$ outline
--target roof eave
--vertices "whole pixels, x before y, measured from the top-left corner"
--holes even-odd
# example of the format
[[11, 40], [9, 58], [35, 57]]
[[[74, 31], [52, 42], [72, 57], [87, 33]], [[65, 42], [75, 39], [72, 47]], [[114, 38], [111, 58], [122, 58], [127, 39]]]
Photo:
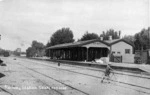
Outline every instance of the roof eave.
[[58, 49], [63, 48], [76, 47], [82, 47], [84, 45], [91, 44], [89, 43], [97, 42], [97, 41], [102, 43], [108, 46], [110, 46], [110, 44], [106, 42], [102, 41], [99, 39], [92, 39], [94, 40], [90, 40], [89, 42], [82, 43], [76, 44], [78, 45], [74, 44], [66, 46], [54, 46], [46, 48], [48, 49]]
[[117, 43], [121, 41], [122, 41], [132, 46], [133, 48], [134, 46], [134, 45], [130, 43], [123, 39], [121, 39], [112, 43], [109, 44], [112, 45]]

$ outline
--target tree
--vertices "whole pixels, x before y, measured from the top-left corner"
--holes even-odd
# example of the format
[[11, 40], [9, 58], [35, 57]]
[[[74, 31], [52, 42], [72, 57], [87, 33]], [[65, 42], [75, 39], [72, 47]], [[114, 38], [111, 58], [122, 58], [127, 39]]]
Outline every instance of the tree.
[[149, 35], [150, 31], [150, 27], [147, 28], [149, 29], [142, 29], [141, 32], [135, 34], [134, 39], [135, 37], [135, 43], [134, 41], [135, 47], [135, 49], [138, 50], [145, 50], [150, 48], [149, 43], [150, 45], [150, 36]]
[[130, 35], [126, 35], [121, 39], [124, 39], [129, 42], [133, 44], [134, 44], [135, 40], [134, 36]]
[[46, 47], [48, 47], [52, 46], [49, 40], [46, 45]]
[[[74, 42], [73, 36], [74, 37], [72, 30], [71, 30], [68, 28], [63, 28], [56, 31], [56, 32], [51, 35], [53, 36], [51, 36], [49, 41], [47, 42], [46, 47], [47, 48], [51, 46], [59, 44], [68, 43]], [[45, 50], [46, 56], [49, 56], [49, 54], [48, 50]]]
[[36, 55], [36, 49], [32, 47], [29, 47], [26, 51], [26, 56], [29, 57], [35, 57]]
[[21, 52], [21, 48], [18, 48], [12, 53], [16, 56], [20, 56]]
[[59, 44], [68, 43], [74, 42], [73, 36], [73, 32], [68, 28], [63, 28], [58, 30], [51, 36], [50, 41], [47, 45], [49, 46], [50, 45], [51, 46]]
[[44, 53], [45, 49], [45, 46], [42, 44], [44, 43], [38, 42], [34, 40], [33, 42], [32, 40], [32, 44], [31, 47], [30, 47], [26, 50], [27, 56], [28, 57], [36, 57], [34, 56], [38, 57], [41, 57], [45, 55]]
[[9, 52], [8, 51], [4, 51], [4, 54], [3, 52], [4, 57], [6, 57], [10, 56]]
[[104, 30], [103, 32], [100, 36], [101, 38], [102, 36], [104, 40], [109, 40], [109, 36], [112, 36], [112, 39], [119, 39], [121, 35], [121, 31], [115, 31], [114, 29], [110, 29], [105, 32]]
[[94, 33], [88, 33], [88, 30], [82, 37], [82, 38], [77, 41], [83, 41], [87, 40], [98, 39], [100, 37], [96, 34]]
[[[50, 56], [49, 53], [48, 49], [45, 49], [45, 54], [48, 58]], [[46, 45], [46, 48], [50, 47], [51, 46], [52, 46], [49, 40]]]
[[33, 46], [36, 50], [40, 50], [44, 48], [44, 44], [40, 42], [38, 42], [34, 40], [32, 43], [32, 48]]
[[10, 56], [10, 54], [9, 50], [5, 50], [0, 48], [0, 56], [2, 56], [6, 57]]
[[45, 56], [44, 55], [44, 49], [45, 47], [43, 43], [35, 41], [32, 42], [32, 47], [35, 48], [36, 52], [36, 56], [39, 57]]

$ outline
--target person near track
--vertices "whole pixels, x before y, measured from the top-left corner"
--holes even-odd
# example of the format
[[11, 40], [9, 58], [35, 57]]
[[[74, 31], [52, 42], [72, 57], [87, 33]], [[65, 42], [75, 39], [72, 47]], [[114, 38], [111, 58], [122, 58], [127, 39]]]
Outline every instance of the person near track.
[[110, 64], [107, 64], [104, 74], [103, 78], [102, 78], [101, 82], [102, 84], [105, 79], [109, 80], [110, 78], [110, 74], [113, 69], [111, 68]]

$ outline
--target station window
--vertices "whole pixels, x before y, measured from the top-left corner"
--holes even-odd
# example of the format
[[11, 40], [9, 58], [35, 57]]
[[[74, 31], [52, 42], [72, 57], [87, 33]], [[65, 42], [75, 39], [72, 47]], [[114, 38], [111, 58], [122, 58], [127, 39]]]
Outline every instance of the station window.
[[130, 54], [130, 49], [125, 49], [125, 54]]

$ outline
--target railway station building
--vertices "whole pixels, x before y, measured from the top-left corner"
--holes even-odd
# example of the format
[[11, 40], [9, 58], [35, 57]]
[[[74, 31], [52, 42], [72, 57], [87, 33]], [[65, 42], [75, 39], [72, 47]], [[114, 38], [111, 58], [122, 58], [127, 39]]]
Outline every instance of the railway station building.
[[49, 57], [52, 59], [62, 60], [79, 61], [92, 61], [96, 59], [100, 59], [102, 57], [107, 57], [111, 60], [109, 61], [118, 62], [125, 62], [132, 63], [134, 62], [134, 58], [133, 49], [134, 46], [128, 42], [122, 39], [110, 40], [106, 40], [108, 41], [98, 39], [94, 39], [94, 40], [81, 41], [77, 42], [61, 44], [53, 46], [52, 46], [48, 48], [47, 49], [49, 53]]

